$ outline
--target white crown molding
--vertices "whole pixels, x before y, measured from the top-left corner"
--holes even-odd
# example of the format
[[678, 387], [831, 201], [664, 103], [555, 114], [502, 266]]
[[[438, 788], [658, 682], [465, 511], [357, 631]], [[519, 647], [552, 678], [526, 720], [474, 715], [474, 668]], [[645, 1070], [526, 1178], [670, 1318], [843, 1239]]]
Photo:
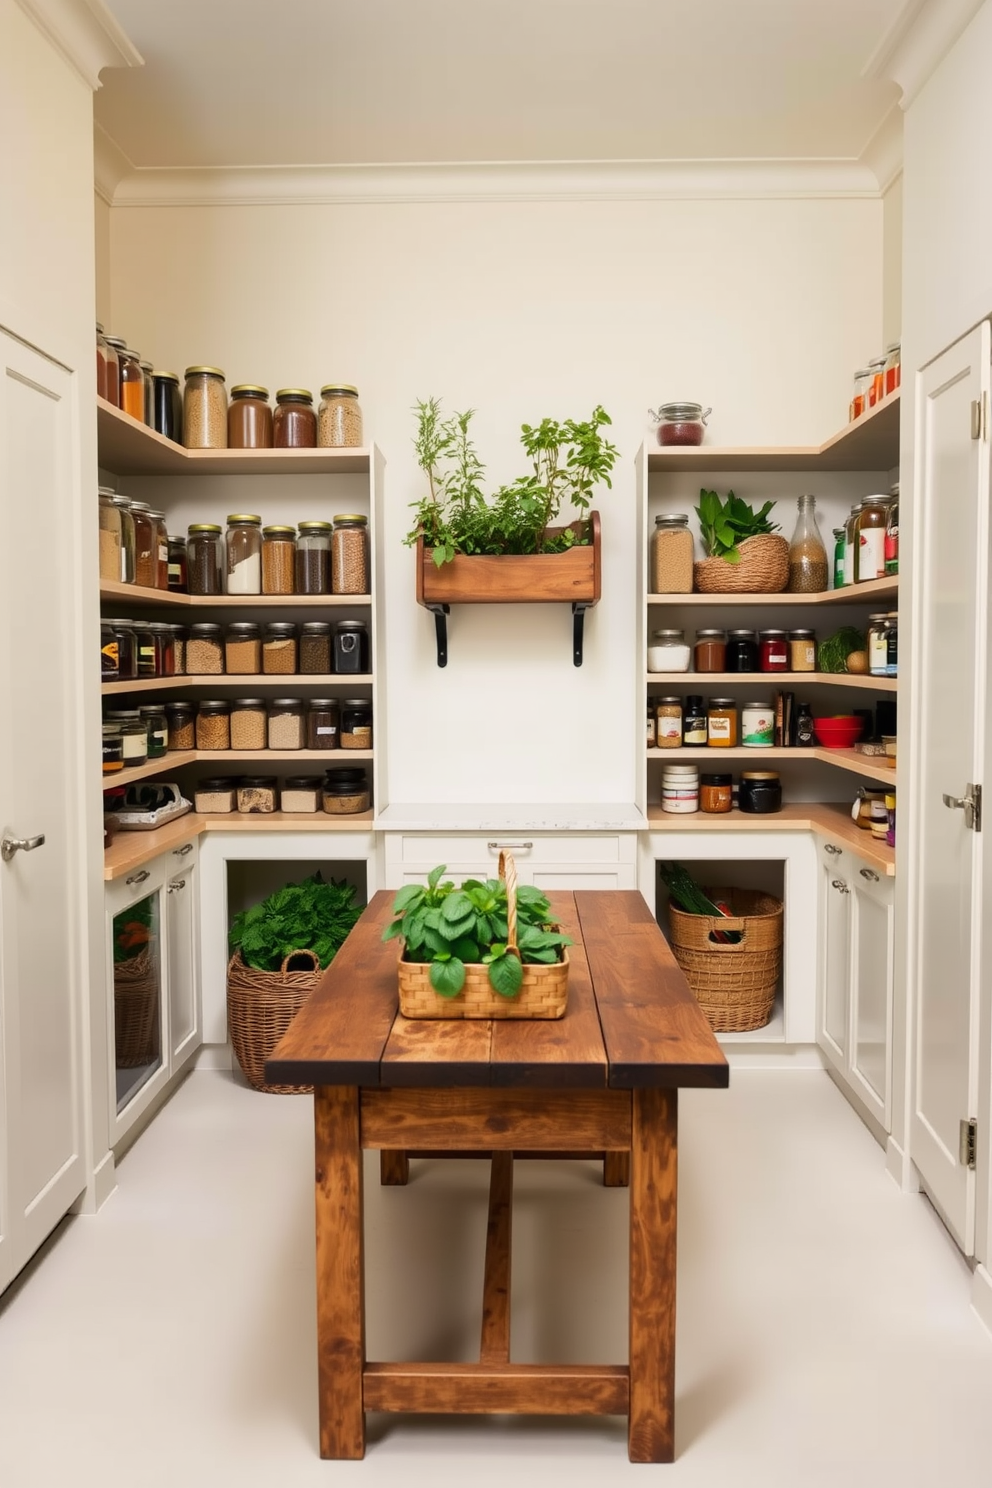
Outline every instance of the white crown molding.
[[859, 160], [744, 160], [470, 163], [352, 166], [290, 166], [186, 169], [134, 168], [119, 180], [112, 198], [113, 207], [321, 204], [346, 205], [413, 203], [527, 201], [618, 201], [877, 197], [879, 184], [870, 166]]
[[143, 65], [143, 59], [102, 0], [16, 0], [22, 9], [87, 85], [95, 91], [101, 86], [100, 73], [106, 67], [138, 67]]
[[860, 159], [872, 172], [877, 182], [879, 194], [884, 195], [903, 170], [903, 112], [898, 104], [894, 104], [862, 152]]
[[902, 109], [908, 108], [981, 7], [985, 0], [904, 0], [903, 6], [863, 69], [863, 75], [895, 82], [903, 90], [900, 102]]
[[94, 122], [94, 184], [96, 192], [110, 207], [114, 204], [115, 194], [121, 181], [135, 170], [133, 163], [116, 142], [99, 124]]

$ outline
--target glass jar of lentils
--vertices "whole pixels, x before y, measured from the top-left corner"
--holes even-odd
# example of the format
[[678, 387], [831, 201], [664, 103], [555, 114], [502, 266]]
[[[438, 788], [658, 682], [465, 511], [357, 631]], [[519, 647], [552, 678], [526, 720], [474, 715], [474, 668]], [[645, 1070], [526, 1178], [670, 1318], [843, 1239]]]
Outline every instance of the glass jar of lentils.
[[273, 525], [262, 528], [261, 578], [263, 594], [278, 595], [287, 595], [295, 593], [296, 533], [292, 526]]
[[183, 423], [184, 442], [187, 448], [227, 448], [227, 422], [228, 406], [224, 372], [216, 367], [204, 366], [190, 366], [185, 372]]
[[321, 402], [319, 407], [317, 441], [319, 447], [350, 447], [361, 446], [363, 442], [363, 428], [362, 413], [358, 401], [358, 391], [355, 386], [347, 384], [326, 384], [321, 389]]
[[368, 517], [358, 514], [342, 514], [334, 516], [332, 538], [332, 592], [336, 594], [367, 594], [369, 590], [369, 562]]
[[296, 552], [296, 593], [301, 594], [327, 594], [331, 592], [331, 546], [332, 524], [326, 521], [314, 520], [299, 522]]

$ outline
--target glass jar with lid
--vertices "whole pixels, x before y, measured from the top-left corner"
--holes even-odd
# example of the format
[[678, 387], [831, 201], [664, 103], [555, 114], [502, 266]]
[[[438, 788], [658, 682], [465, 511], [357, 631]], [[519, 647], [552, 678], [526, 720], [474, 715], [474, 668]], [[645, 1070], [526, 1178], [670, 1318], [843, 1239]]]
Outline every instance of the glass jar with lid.
[[194, 801], [196, 811], [200, 814], [230, 814], [236, 809], [238, 781], [231, 777], [207, 777], [199, 780], [195, 788]]
[[321, 447], [357, 447], [363, 444], [363, 423], [357, 387], [349, 384], [325, 384], [321, 389], [321, 400], [318, 412], [317, 445]]
[[886, 635], [887, 613], [870, 613], [866, 639], [869, 675], [883, 677], [887, 675], [886, 663], [887, 658]]
[[683, 744], [687, 747], [702, 747], [707, 745], [708, 735], [707, 712], [702, 695], [690, 695], [685, 698], [683, 710]]
[[120, 581], [126, 583], [134, 583], [136, 568], [136, 538], [134, 522], [129, 499], [120, 492], [113, 496], [112, 500], [120, 515], [121, 531], [121, 570], [119, 576]]
[[814, 672], [816, 668], [816, 635], [812, 629], [791, 629], [789, 637], [790, 669], [794, 672]]
[[149, 509], [148, 515], [154, 525], [154, 539], [155, 587], [164, 590], [168, 590], [168, 563], [169, 541], [166, 520], [164, 512]]
[[[116, 353], [107, 344], [103, 323], [96, 322], [96, 363], [97, 391], [98, 397], [108, 400], [108, 376], [107, 367], [109, 358], [112, 353], [116, 360]], [[111, 401], [117, 402], [116, 398]]]
[[741, 715], [741, 741], [743, 746], [756, 748], [773, 746], [775, 741], [775, 708], [768, 701], [754, 701], [743, 704]]
[[240, 384], [231, 386], [228, 413], [228, 447], [247, 449], [271, 448], [273, 441], [273, 426], [272, 411], [268, 401], [270, 391], [263, 386], [252, 384]]
[[728, 632], [725, 670], [734, 673], [756, 672], [759, 668], [759, 649], [755, 630], [733, 629]]
[[301, 777], [288, 777], [283, 780], [280, 792], [280, 810], [285, 813], [315, 813], [320, 810], [322, 794], [323, 780], [321, 776], [303, 776]]
[[845, 587], [857, 583], [858, 573], [857, 561], [858, 555], [858, 533], [857, 526], [860, 513], [860, 506], [857, 502], [852, 508], [849, 516], [844, 525], [845, 538], [844, 547], [844, 577]]
[[323, 811], [329, 815], [352, 814], [369, 810], [370, 792], [365, 770], [335, 770], [327, 771], [322, 792]]
[[691, 593], [693, 588], [693, 541], [687, 513], [657, 515], [651, 542], [649, 587], [653, 594]]
[[872, 382], [872, 371], [868, 368], [862, 368], [856, 371], [854, 379], [854, 389], [849, 414], [852, 422], [863, 415], [868, 409], [868, 398]]
[[276, 777], [244, 777], [237, 784], [237, 802], [239, 814], [267, 814], [276, 811], [277, 791]]
[[231, 748], [230, 731], [230, 704], [225, 700], [203, 700], [199, 703], [196, 720], [196, 749], [206, 751], [225, 751]]
[[732, 698], [710, 698], [707, 711], [707, 747], [728, 748], [736, 747], [738, 740], [738, 719], [736, 703]]
[[261, 673], [262, 651], [261, 626], [255, 622], [234, 622], [227, 625], [225, 636], [225, 670], [228, 675], [248, 675]]
[[272, 525], [262, 528], [262, 594], [287, 595], [295, 593], [296, 532], [294, 527], [283, 525]]
[[888, 503], [884, 545], [884, 559], [885, 573], [886, 577], [897, 575], [899, 571], [899, 487], [897, 483], [892, 489]]
[[880, 357], [869, 361], [869, 370], [871, 374], [871, 383], [868, 390], [868, 407], [872, 408], [883, 400], [885, 387], [885, 357]]
[[240, 595], [257, 594], [261, 593], [261, 561], [262, 541], [260, 516], [248, 514], [234, 514], [227, 517], [226, 548], [226, 593]]
[[137, 639], [131, 621], [126, 619], [115, 619], [110, 622], [117, 640], [118, 650], [118, 675], [121, 680], [130, 680], [138, 677], [138, 662]]
[[663, 749], [681, 748], [683, 741], [683, 710], [681, 697], [673, 696], [659, 698], [656, 707], [656, 724], [655, 731], [656, 747]]
[[103, 682], [117, 681], [120, 675], [119, 666], [119, 642], [111, 621], [103, 620], [101, 624], [101, 678]]
[[211, 596], [223, 593], [223, 580], [224, 564], [222, 527], [216, 524], [201, 523], [190, 525], [188, 529], [187, 554], [187, 579], [189, 594], [197, 596]]
[[116, 583], [121, 582], [122, 556], [122, 533], [120, 508], [114, 504], [114, 491], [107, 487], [98, 487], [99, 524], [99, 575], [101, 580]]
[[137, 708], [127, 710], [108, 710], [105, 721], [120, 728], [123, 742], [123, 760], [125, 768], [132, 768], [146, 763], [148, 756], [147, 728]]
[[187, 633], [184, 626], [174, 623], [169, 625], [173, 638], [173, 647], [175, 662], [175, 674], [178, 676], [186, 674], [186, 649]]
[[187, 448], [225, 448], [227, 444], [227, 397], [224, 371], [215, 367], [197, 365], [186, 368], [185, 375], [183, 422], [184, 441]]
[[357, 675], [369, 673], [369, 643], [366, 622], [347, 620], [336, 623], [334, 639], [334, 672], [342, 674]]
[[267, 746], [267, 713], [265, 701], [260, 698], [239, 698], [231, 702], [231, 750], [247, 751], [264, 750]]
[[368, 518], [361, 514], [342, 514], [334, 516], [331, 544], [332, 593], [337, 594], [349, 594], [364, 595], [369, 592], [369, 563]]
[[777, 629], [759, 631], [759, 670], [763, 672], [783, 672], [789, 670], [789, 654], [786, 642], [786, 631]]
[[223, 628], [218, 624], [209, 622], [199, 622], [190, 626], [186, 646], [186, 670], [188, 675], [199, 676], [222, 675], [224, 670]]
[[179, 375], [173, 372], [154, 369], [152, 373], [152, 427], [161, 435], [180, 445], [183, 440], [183, 407]]
[[727, 633], [721, 629], [697, 629], [694, 650], [694, 667], [697, 672], [724, 672], [726, 667]]
[[162, 704], [149, 704], [139, 708], [139, 714], [145, 725], [147, 734], [147, 759], [164, 758], [168, 748], [168, 721]]
[[179, 593], [188, 593], [187, 566], [187, 550], [186, 539], [180, 536], [170, 536], [168, 540], [168, 588], [170, 592]]
[[316, 446], [317, 421], [313, 406], [312, 392], [301, 388], [283, 388], [276, 392], [276, 408], [273, 415], [273, 447], [278, 448], [311, 448]]
[[372, 705], [368, 699], [342, 699], [340, 706], [340, 748], [345, 749], [355, 749], [368, 750], [372, 748], [372, 726], [373, 722]]
[[798, 509], [797, 522], [789, 548], [789, 570], [788, 593], [817, 593], [829, 589], [830, 570], [825, 547], [817, 524], [815, 495], [806, 493], [798, 497], [797, 504]]
[[305, 705], [300, 698], [275, 698], [270, 702], [268, 716], [268, 749], [280, 751], [304, 749], [305, 743]]
[[120, 374], [121, 366], [121, 353], [126, 344], [122, 338], [106, 335], [104, 339], [107, 347], [107, 401], [120, 409], [121, 405], [121, 378]]
[[106, 722], [102, 725], [102, 772], [104, 776], [114, 774], [124, 769], [123, 738], [119, 724]]
[[137, 662], [137, 677], [143, 679], [158, 676], [158, 650], [149, 622], [133, 621], [130, 627], [135, 638]]
[[139, 364], [142, 373], [144, 392], [144, 416], [143, 420], [147, 427], [154, 427], [154, 411], [153, 407], [154, 397], [153, 367], [150, 362], [142, 360]]
[[331, 594], [331, 544], [332, 524], [326, 521], [314, 520], [299, 522], [296, 552], [296, 576], [295, 589], [297, 594]]
[[171, 624], [163, 622], [151, 622], [147, 628], [155, 646], [156, 674], [161, 677], [173, 676], [175, 671], [174, 636]]
[[262, 654], [262, 673], [273, 675], [291, 674], [297, 672], [298, 658], [297, 634], [295, 625], [290, 622], [270, 622], [264, 626]]
[[875, 494], [866, 497], [861, 501], [857, 525], [857, 582], [872, 581], [885, 575], [885, 535], [887, 522], [889, 498], [885, 495]]
[[300, 630], [299, 653], [299, 670], [301, 674], [318, 675], [327, 675], [333, 671], [332, 652], [332, 630], [330, 622], [312, 621], [303, 623]]
[[193, 750], [196, 746], [195, 731], [196, 706], [188, 701], [167, 702], [165, 708], [168, 725], [168, 748], [169, 752]]
[[897, 341], [887, 346], [884, 369], [885, 381], [884, 388], [886, 397], [899, 388], [901, 383], [901, 344]]
[[702, 404], [689, 402], [671, 402], [660, 405], [657, 411], [649, 410], [650, 415], [658, 423], [657, 436], [659, 446], [697, 446], [702, 444], [707, 420], [712, 408], [703, 409]]
[[307, 712], [307, 738], [306, 747], [313, 751], [331, 750], [339, 747], [340, 710], [336, 699], [327, 699], [315, 698], [310, 700]]
[[652, 632], [647, 652], [647, 669], [652, 672], [687, 672], [690, 666], [691, 652], [682, 629], [660, 629]]
[[715, 773], [703, 773], [700, 777], [700, 810], [708, 814], [719, 814], [731, 812], [733, 802], [733, 778], [731, 774]]
[[130, 510], [134, 522], [135, 544], [135, 583], [139, 586], [147, 588], [156, 588], [158, 575], [158, 538], [156, 520], [151, 517], [150, 508], [146, 503], [131, 501]]
[[893, 611], [888, 614], [886, 620], [886, 675], [891, 678], [898, 677], [898, 612]]
[[124, 345], [120, 351], [120, 377], [121, 409], [139, 422], [144, 423], [144, 410], [145, 392], [144, 375], [141, 368], [139, 354]]
[[845, 572], [845, 531], [843, 526], [833, 529], [834, 546], [833, 551], [833, 589], [843, 588], [847, 582]]

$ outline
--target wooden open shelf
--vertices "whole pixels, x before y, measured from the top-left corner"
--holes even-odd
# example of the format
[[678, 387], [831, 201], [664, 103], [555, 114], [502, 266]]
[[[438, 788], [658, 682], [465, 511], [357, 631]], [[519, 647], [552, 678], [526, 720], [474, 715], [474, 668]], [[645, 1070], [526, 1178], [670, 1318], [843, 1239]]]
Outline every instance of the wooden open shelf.
[[369, 474], [371, 460], [369, 448], [329, 449], [189, 450], [165, 438], [105, 400], [97, 397], [98, 462], [100, 466], [119, 475], [160, 475], [205, 474], [211, 475], [336, 474]]
[[[329, 751], [287, 750], [236, 751], [232, 750], [204, 751], [200, 750], [172, 751], [161, 758], [109, 775], [102, 776], [102, 790], [108, 790], [147, 778], [166, 775], [192, 763], [208, 763], [216, 766], [218, 774], [233, 773], [228, 767], [245, 764], [276, 764], [297, 763], [301, 766], [315, 766], [319, 763], [324, 768], [337, 768], [352, 762], [369, 762], [375, 757], [373, 750], [338, 749]], [[307, 773], [302, 769], [293, 773]]]
[[687, 689], [692, 682], [694, 691], [711, 689], [715, 685], [739, 685], [758, 688], [764, 687], [779, 690], [785, 684], [790, 684], [793, 691], [808, 684], [860, 688], [885, 692], [898, 690], [898, 679], [867, 676], [844, 673], [794, 672], [701, 673], [696, 672], [658, 673], [646, 672], [647, 683]]
[[107, 790], [116, 788], [151, 777], [166, 774], [196, 761], [198, 756], [195, 750], [189, 751], [174, 751], [161, 758], [147, 761], [143, 765], [127, 768], [112, 774], [102, 775], [102, 789]]
[[340, 595], [336, 594], [314, 595], [233, 595], [203, 596], [183, 594], [135, 585], [103, 580], [100, 586], [100, 599], [105, 602], [124, 602], [133, 608], [191, 608], [198, 609], [227, 608], [240, 610], [278, 608], [310, 608], [361, 607], [371, 605], [371, 595]]
[[790, 760], [798, 762], [819, 761], [855, 774], [882, 781], [895, 789], [896, 775], [894, 765], [885, 765], [883, 756], [866, 757], [853, 749], [828, 749], [820, 747], [752, 747], [738, 746], [733, 748], [712, 747], [648, 748], [645, 753], [648, 760], [672, 763], [708, 763], [713, 771], [718, 771], [724, 761], [750, 762], [752, 769], [762, 769], [764, 762]]
[[762, 833], [811, 831], [834, 842], [841, 842], [888, 876], [895, 875], [895, 850], [856, 825], [846, 804], [802, 802], [784, 805], [780, 812], [765, 814], [743, 813], [736, 809], [729, 813], [713, 814], [699, 812], [688, 815], [665, 813], [659, 804], [650, 804], [646, 810], [651, 831], [691, 832], [718, 836], [722, 833], [758, 832]]
[[159, 829], [146, 832], [119, 832], [104, 853], [104, 880], [111, 881], [122, 878], [163, 853], [195, 840], [205, 832], [291, 832], [305, 831], [331, 833], [371, 830], [374, 812], [370, 811], [340, 816], [327, 814], [322, 811], [315, 813], [228, 814], [204, 815], [189, 813]]
[[648, 469], [651, 474], [692, 472], [761, 471], [888, 471], [899, 464], [900, 410], [900, 392], [898, 388], [873, 409], [817, 446], [775, 447], [670, 446], [651, 450], [648, 455]]
[[800, 606], [807, 607], [831, 606], [894, 601], [898, 599], [898, 575], [811, 594], [779, 593], [715, 593], [661, 594], [647, 593], [648, 605], [685, 606], [719, 606], [728, 607], [760, 605], [767, 608]]
[[342, 688], [352, 685], [370, 685], [373, 681], [373, 674], [250, 674], [242, 675], [226, 674], [190, 675], [155, 678], [130, 679], [102, 684], [102, 694], [113, 695], [167, 690], [171, 692], [210, 687], [226, 688], [235, 687], [249, 694], [257, 686], [269, 689], [304, 686], [310, 688], [315, 686]]

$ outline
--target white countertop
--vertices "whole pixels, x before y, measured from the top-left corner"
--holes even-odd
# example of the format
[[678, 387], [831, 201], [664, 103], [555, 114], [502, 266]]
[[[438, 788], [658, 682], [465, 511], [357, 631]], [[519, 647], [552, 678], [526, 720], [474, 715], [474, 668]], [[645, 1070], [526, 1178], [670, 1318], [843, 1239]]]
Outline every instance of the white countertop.
[[374, 826], [376, 830], [406, 832], [483, 831], [506, 832], [521, 831], [548, 832], [582, 831], [587, 832], [636, 832], [648, 828], [648, 821], [633, 803], [497, 804], [478, 804], [396, 803], [386, 806], [375, 818]]

